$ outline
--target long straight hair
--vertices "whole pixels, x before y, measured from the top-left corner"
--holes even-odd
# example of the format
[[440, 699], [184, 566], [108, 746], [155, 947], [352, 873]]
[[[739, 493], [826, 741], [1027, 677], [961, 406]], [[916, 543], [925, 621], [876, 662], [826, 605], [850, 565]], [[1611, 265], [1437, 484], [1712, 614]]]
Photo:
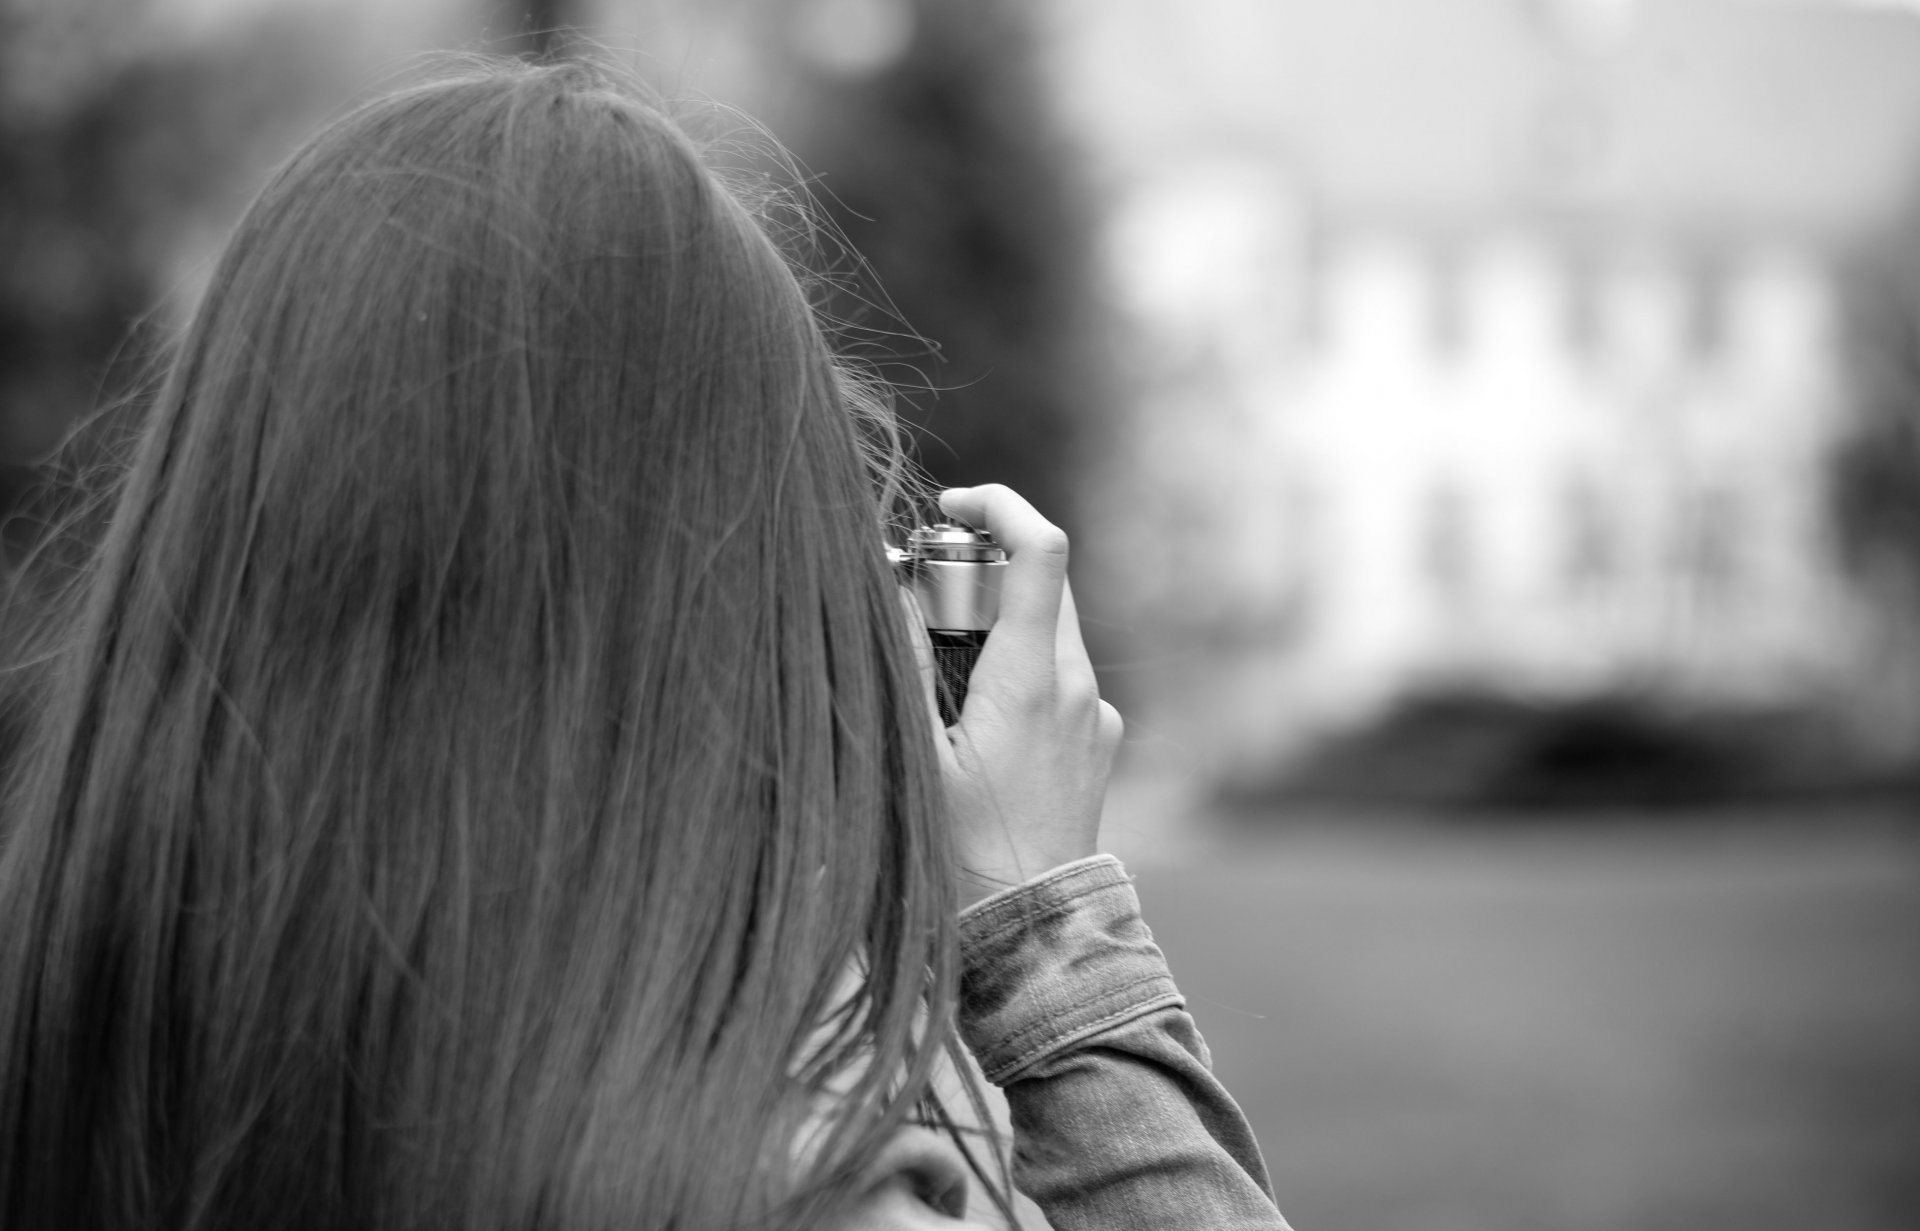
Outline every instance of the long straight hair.
[[[53, 668], [39, 733], [11, 805], [0, 872], [0, 1223], [10, 1228], [714, 1228], [813, 1225], [925, 1094], [954, 995], [952, 904], [936, 766], [904, 617], [882, 555], [882, 518], [857, 397], [778, 245], [669, 117], [616, 74], [591, 65], [467, 64], [354, 111], [292, 157], [241, 221], [173, 360]], [[795, 1127], [825, 1099], [832, 1131], [796, 1157]]]

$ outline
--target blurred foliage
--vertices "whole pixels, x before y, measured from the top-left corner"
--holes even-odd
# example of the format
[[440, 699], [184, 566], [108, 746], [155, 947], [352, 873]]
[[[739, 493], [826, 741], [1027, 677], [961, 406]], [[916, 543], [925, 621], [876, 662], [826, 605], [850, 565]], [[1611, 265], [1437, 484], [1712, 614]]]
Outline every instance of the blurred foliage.
[[1835, 486], [1837, 520], [1846, 557], [1858, 568], [1892, 567], [1920, 574], [1920, 203], [1915, 204], [1908, 227], [1889, 229], [1869, 240], [1848, 271], [1845, 305], [1855, 431], [1838, 455]]
[[[1894, 713], [1914, 714], [1920, 706], [1920, 568], [1920, 183], [1916, 183], [1904, 210], [1858, 247], [1844, 273], [1842, 307], [1851, 423], [1834, 457], [1832, 491], [1840, 552], [1869, 601], [1879, 608], [1886, 661], [1881, 686], [1896, 694]], [[1889, 723], [1894, 754], [1920, 782], [1920, 733], [1911, 721]]]
[[[30, 15], [14, 7], [0, 26], [0, 67], [36, 66], [0, 95], [0, 510], [15, 515], [34, 489], [72, 471], [48, 472], [38, 465], [78, 423], [137, 394], [167, 326], [164, 307], [186, 238], [236, 213], [283, 123], [312, 109], [327, 79], [311, 28], [296, 16], [271, 16], [191, 41], [158, 39], [144, 46], [124, 31], [146, 29], [128, 5], [77, 0], [67, 7]], [[15, 558], [37, 535], [35, 520], [9, 516], [7, 547]]]
[[808, 122], [791, 138], [830, 220], [867, 264], [871, 277], [852, 277], [829, 309], [848, 326], [843, 347], [873, 362], [908, 394], [900, 410], [920, 435], [922, 463], [941, 485], [1007, 482], [1070, 530], [1081, 433], [1091, 427], [1103, 398], [1089, 353], [1092, 316], [1087, 290], [1092, 247], [1074, 157], [1051, 117], [1042, 79], [1034, 9], [1021, 0], [913, 0], [914, 37], [899, 61], [871, 75], [814, 74], [800, 84]]
[[1409, 807], [1539, 815], [1556, 812], [1695, 808], [1733, 803], [1802, 802], [1834, 792], [1856, 792], [1866, 784], [1841, 728], [1816, 709], [1791, 707], [1763, 709], [1683, 705], [1652, 693], [1619, 692], [1566, 701], [1537, 702], [1501, 692], [1438, 690], [1410, 695], [1377, 721], [1330, 738], [1302, 760], [1278, 770], [1269, 780], [1237, 784], [1221, 800], [1231, 811], [1266, 814], [1277, 804], [1399, 809]]
[[559, 50], [564, 46], [563, 32], [576, 23], [575, 5], [568, 0], [492, 0], [494, 19], [490, 25], [490, 49], [501, 54], [543, 56]]
[[[332, 78], [320, 50], [331, 46], [300, 16], [269, 16], [195, 41], [167, 40], [143, 21], [144, 8], [117, 0], [67, 0], [29, 10], [20, 0], [0, 0], [0, 226], [0, 511], [6, 598], [0, 691], [0, 768], [11, 763], [33, 687], [29, 644], [42, 588], [66, 576], [99, 528], [98, 507], [87, 500], [101, 453], [136, 424], [171, 327], [168, 299], [195, 238], [223, 226], [240, 209], [287, 122], [312, 112]], [[16, 567], [31, 553], [39, 553], [35, 570]], [[42, 551], [57, 525], [56, 551]]]
[[[914, 36], [901, 59], [873, 74], [801, 69], [797, 152], [818, 177], [822, 205], [866, 268], [852, 271], [829, 309], [846, 324], [845, 343], [909, 391], [901, 410], [920, 435], [925, 465], [942, 484], [1005, 480], [1060, 520], [1071, 522], [1077, 432], [1103, 398], [1088, 360], [1090, 244], [1071, 157], [1048, 114], [1032, 10], [1018, 0], [901, 0], [911, 7]], [[308, 114], [333, 80], [315, 57], [347, 41], [304, 27], [298, 14], [278, 13], [201, 39], [139, 42], [142, 8], [95, 0], [26, 9], [16, 0], [0, 12], [0, 64], [51, 64], [29, 104], [0, 89], [0, 369], [0, 506], [15, 508], [37, 462], [84, 415], [126, 393], [164, 324], [145, 316], [163, 300], [184, 233], [237, 209], [259, 160], [248, 155], [283, 119]], [[537, 54], [560, 50], [550, 33], [580, 16], [570, 0], [484, 0], [474, 8], [497, 50]], [[792, 5], [766, 4], [769, 28]]]
[[[900, 58], [871, 72], [847, 74], [779, 48], [800, 105], [782, 131], [817, 178], [822, 207], [866, 265], [849, 269], [828, 309], [844, 323], [843, 343], [908, 390], [900, 407], [920, 438], [923, 461], [939, 483], [1008, 482], [1071, 527], [1079, 432], [1104, 399], [1090, 354], [1090, 238], [1073, 159], [1049, 114], [1033, 10], [1019, 0], [899, 0], [911, 10], [913, 38]], [[111, 0], [0, 0], [0, 64], [56, 65], [32, 92], [0, 90], [0, 509], [9, 512], [14, 557], [37, 532], [35, 519], [18, 517], [24, 495], [48, 473], [38, 463], [79, 421], [138, 392], [173, 321], [160, 311], [185, 249], [204, 248], [249, 195], [273, 145], [337, 94], [354, 40], [316, 28], [312, 12], [271, 9], [246, 24], [168, 39], [137, 35], [147, 8]], [[475, 0], [473, 19], [498, 51], [565, 54], [564, 39], [547, 34], [582, 16], [573, 0]], [[777, 39], [791, 0], [765, 0], [761, 36]]]

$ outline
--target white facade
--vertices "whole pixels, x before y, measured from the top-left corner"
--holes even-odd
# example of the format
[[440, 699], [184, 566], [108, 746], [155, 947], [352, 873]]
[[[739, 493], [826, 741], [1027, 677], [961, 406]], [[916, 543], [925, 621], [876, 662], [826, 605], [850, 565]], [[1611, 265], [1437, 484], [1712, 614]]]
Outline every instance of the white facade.
[[1102, 541], [1081, 546], [1102, 590], [1082, 607], [1118, 612], [1131, 658], [1116, 665], [1141, 758], [1201, 779], [1274, 762], [1315, 734], [1368, 719], [1411, 690], [1454, 686], [1568, 697], [1626, 689], [1725, 705], [1806, 702], [1872, 709], [1875, 681], [1906, 671], [1837, 560], [1829, 516], [1829, 454], [1847, 429], [1840, 292], [1830, 255], [1897, 208], [1901, 186], [1920, 178], [1920, 21], [1881, 12], [1691, 0], [1651, 4], [1390, 0], [1197, 0], [1176, 24], [1145, 0], [1055, 0], [1060, 99], [1104, 194], [1107, 270], [1128, 338], [1115, 352], [1122, 393], [1088, 505]]
[[[1596, 261], [1519, 234], [1495, 234], [1447, 254], [1402, 235], [1337, 236], [1309, 250], [1304, 237], [1231, 235], [1251, 217], [1298, 218], [1279, 200], [1257, 207], [1272, 178], [1214, 172], [1181, 181], [1248, 197], [1237, 212], [1221, 200], [1191, 206], [1211, 225], [1157, 230], [1134, 218], [1116, 226], [1116, 268], [1144, 271], [1125, 297], [1151, 375], [1110, 458], [1116, 469], [1100, 511], [1133, 565], [1116, 571], [1114, 601], [1138, 616], [1137, 635], [1184, 648], [1162, 681], [1184, 738], [1231, 761], [1271, 754], [1274, 742], [1365, 716], [1411, 688], [1459, 684], [1565, 697], [1625, 687], [1733, 703], [1810, 699], [1838, 689], [1853, 668], [1860, 612], [1837, 568], [1826, 519], [1826, 456], [1844, 425], [1832, 285], [1820, 262], [1801, 250], [1753, 247], [1712, 280], [1689, 271], [1683, 253], [1631, 252]], [[1197, 244], [1235, 242], [1244, 259], [1209, 298], [1171, 274]], [[1135, 209], [1164, 216], [1166, 189], [1145, 188]]]

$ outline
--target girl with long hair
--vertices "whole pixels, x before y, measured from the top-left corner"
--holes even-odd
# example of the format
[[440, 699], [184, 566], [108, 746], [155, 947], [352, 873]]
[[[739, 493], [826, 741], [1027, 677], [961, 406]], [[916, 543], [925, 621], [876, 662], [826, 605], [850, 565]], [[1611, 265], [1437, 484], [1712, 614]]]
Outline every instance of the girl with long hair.
[[1252, 1137], [1216, 1084], [1113, 861], [1092, 855], [1119, 719], [1097, 694], [1065, 585], [1065, 538], [1012, 492], [992, 487], [945, 492], [945, 515], [991, 529], [1010, 551], [1003, 607], [958, 725], [940, 731], [883, 540], [905, 473], [882, 400], [835, 358], [777, 231], [660, 109], [615, 72], [578, 63], [474, 62], [361, 107], [311, 141], [273, 178], [232, 236], [144, 424], [104, 539], [60, 624], [0, 853], [0, 1224], [10, 1229], [917, 1227], [1008, 1207], [994, 1152], [933, 1097], [936, 1070], [963, 1035], [1014, 1107], [1017, 1181], [1064, 1227], [1145, 1225], [1182, 1208], [1214, 1226], [1278, 1226]]

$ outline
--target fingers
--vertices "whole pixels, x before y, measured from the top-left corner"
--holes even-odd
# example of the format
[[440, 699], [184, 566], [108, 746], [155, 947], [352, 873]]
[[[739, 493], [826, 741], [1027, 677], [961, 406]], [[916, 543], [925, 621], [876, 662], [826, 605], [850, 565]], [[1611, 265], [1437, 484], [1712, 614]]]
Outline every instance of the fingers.
[[1084, 643], [1070, 584], [1063, 591], [1056, 647], [1056, 675], [1058, 691], [1063, 698], [1076, 698], [1079, 704], [1093, 706], [1096, 711], [1094, 721], [1097, 740], [1110, 750], [1118, 746], [1123, 729], [1121, 717], [1115, 707], [1100, 698], [1098, 681]]
[[1091, 666], [1077, 614], [1077, 609], [1069, 582], [1063, 585], [1056, 631], [1056, 668], [1064, 676], [1084, 672], [1091, 677]]
[[1010, 628], [1021, 640], [1045, 639], [1045, 645], [1053, 644], [1060, 614], [1069, 547], [1065, 534], [1037, 512], [1025, 499], [998, 483], [978, 487], [950, 489], [942, 493], [939, 501], [944, 512], [970, 525], [986, 529], [1008, 554], [1008, 565], [1001, 587], [999, 616], [994, 629]]
[[1009, 489], [996, 485], [943, 492], [940, 506], [955, 521], [986, 528], [1009, 555], [1001, 570], [999, 615], [976, 663], [960, 722], [946, 732], [954, 756], [943, 762], [963, 902], [1097, 850], [1102, 803], [1123, 729], [1117, 710], [1100, 699], [1067, 578], [1066, 536]]
[[1098, 685], [1084, 643], [1070, 584], [1066, 579], [1067, 545], [1065, 536], [1016, 493], [998, 484], [949, 490], [942, 495], [942, 508], [955, 519], [986, 527], [1008, 552], [1009, 562], [1001, 587], [1000, 616], [982, 659], [988, 670], [975, 683], [1002, 700], [1010, 700], [1017, 693], [1037, 698], [1061, 695], [1078, 698], [1089, 706], [1098, 699]]

